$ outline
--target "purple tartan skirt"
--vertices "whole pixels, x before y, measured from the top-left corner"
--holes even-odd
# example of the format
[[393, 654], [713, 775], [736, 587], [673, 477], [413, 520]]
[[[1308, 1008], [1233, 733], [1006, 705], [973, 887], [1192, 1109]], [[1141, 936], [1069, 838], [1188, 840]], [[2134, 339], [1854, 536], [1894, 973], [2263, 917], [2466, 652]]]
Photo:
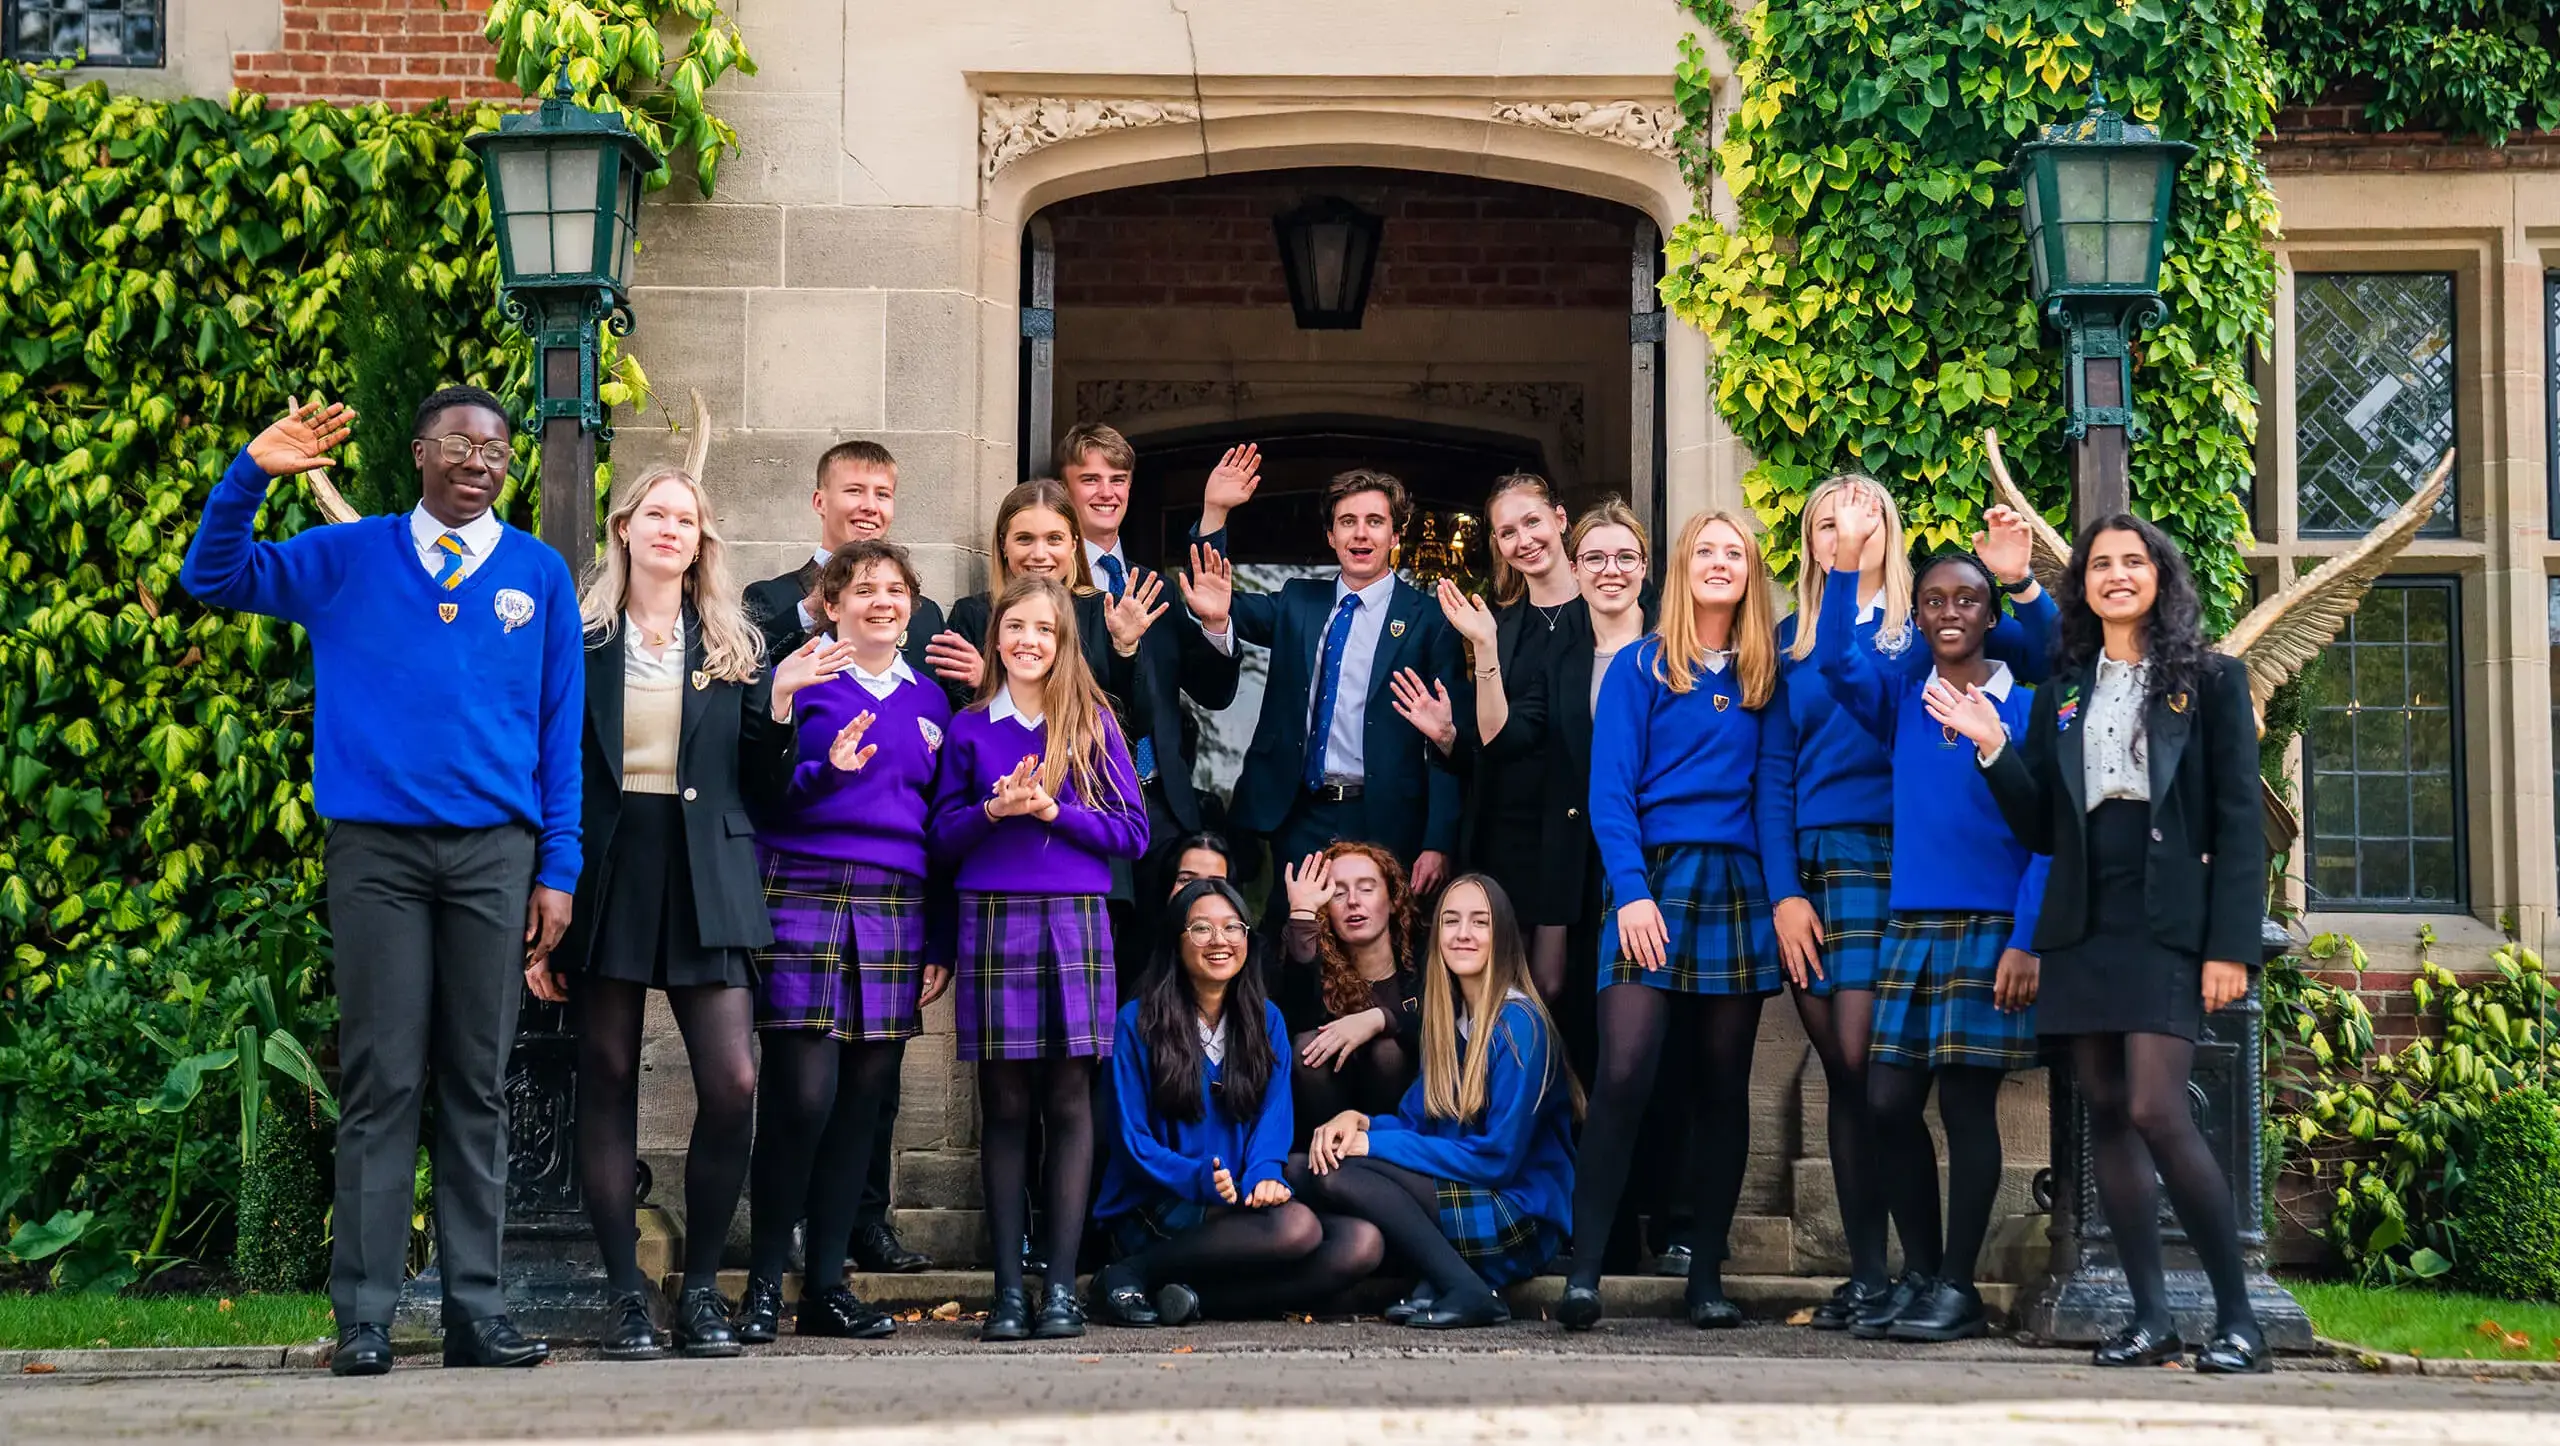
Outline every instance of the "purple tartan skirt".
[[926, 931], [923, 879], [881, 867], [760, 849], [765, 894], [776, 942], [758, 953], [757, 1028], [825, 1031], [838, 1040], [898, 1041], [920, 1034], [920, 995]]
[[961, 1061], [1022, 1060], [1070, 1057], [1109, 1058], [1118, 1003], [1105, 896], [982, 894], [963, 891], [959, 896], [956, 998], [957, 1056]]

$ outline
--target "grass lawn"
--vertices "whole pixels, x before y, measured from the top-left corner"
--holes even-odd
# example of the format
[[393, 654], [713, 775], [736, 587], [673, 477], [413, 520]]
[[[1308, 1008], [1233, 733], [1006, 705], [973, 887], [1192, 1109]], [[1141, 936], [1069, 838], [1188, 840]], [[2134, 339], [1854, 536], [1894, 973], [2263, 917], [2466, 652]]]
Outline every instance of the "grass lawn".
[[[2332, 1283], [2288, 1282], [2289, 1288], [2310, 1315], [2320, 1335], [2381, 1350], [2436, 1359], [2494, 1359], [2550, 1361], [2560, 1358], [2560, 1305], [2524, 1303], [2421, 1288], [2376, 1289]], [[2491, 1321], [2499, 1328], [2494, 1334], [2484, 1328]], [[2520, 1333], [2526, 1344], [2511, 1343]]]
[[51, 1292], [0, 1294], [0, 1349], [40, 1349], [281, 1345], [323, 1339], [334, 1333], [329, 1303], [326, 1295], [156, 1296], [99, 1296]]

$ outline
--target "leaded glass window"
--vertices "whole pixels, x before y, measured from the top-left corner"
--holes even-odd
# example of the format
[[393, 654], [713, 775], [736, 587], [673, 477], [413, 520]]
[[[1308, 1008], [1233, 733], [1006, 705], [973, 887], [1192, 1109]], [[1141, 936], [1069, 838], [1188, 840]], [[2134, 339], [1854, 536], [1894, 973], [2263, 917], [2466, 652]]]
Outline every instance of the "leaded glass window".
[[[2403, 504], [2435, 467], [2455, 436], [2455, 280], [2450, 273], [2304, 273], [2296, 275], [2294, 324], [2299, 528], [2304, 535], [2362, 535]], [[2426, 531], [2437, 534], [2455, 531], [2455, 487], [2449, 487]]]
[[2310, 851], [2309, 890], [2314, 907], [2459, 910], [2465, 902], [2460, 734], [2457, 584], [2446, 578], [2389, 578], [2377, 584], [2325, 654], [2317, 678], [2308, 757], [2312, 785], [2306, 827]]
[[104, 66], [158, 67], [165, 64], [165, 0], [5, 0], [5, 46], [7, 59], [18, 60], [78, 59], [84, 64]]

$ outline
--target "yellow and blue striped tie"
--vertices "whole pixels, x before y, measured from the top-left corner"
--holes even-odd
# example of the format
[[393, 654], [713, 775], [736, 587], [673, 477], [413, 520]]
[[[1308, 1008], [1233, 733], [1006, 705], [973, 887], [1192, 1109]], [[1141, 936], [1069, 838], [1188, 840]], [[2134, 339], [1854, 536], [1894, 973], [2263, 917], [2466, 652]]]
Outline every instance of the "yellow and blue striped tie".
[[435, 545], [441, 552], [432, 579], [445, 590], [451, 590], [459, 586], [464, 576], [464, 559], [469, 551], [457, 532], [447, 531], [437, 539]]

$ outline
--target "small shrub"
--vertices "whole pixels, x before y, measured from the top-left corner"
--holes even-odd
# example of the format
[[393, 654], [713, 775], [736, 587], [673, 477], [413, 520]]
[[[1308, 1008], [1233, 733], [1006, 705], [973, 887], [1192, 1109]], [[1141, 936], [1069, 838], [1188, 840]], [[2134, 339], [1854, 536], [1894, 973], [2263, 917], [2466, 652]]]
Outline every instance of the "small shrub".
[[2509, 1091], [2483, 1111], [2454, 1222], [2459, 1280], [2469, 1289], [2510, 1300], [2560, 1300], [2560, 1103], [2548, 1089], [2535, 1087]]
[[329, 1207], [328, 1133], [302, 1101], [280, 1100], [281, 1109], [270, 1111], [258, 1135], [258, 1147], [242, 1177], [233, 1270], [242, 1288], [273, 1293], [295, 1293], [318, 1289], [327, 1279], [329, 1265], [328, 1224]]

